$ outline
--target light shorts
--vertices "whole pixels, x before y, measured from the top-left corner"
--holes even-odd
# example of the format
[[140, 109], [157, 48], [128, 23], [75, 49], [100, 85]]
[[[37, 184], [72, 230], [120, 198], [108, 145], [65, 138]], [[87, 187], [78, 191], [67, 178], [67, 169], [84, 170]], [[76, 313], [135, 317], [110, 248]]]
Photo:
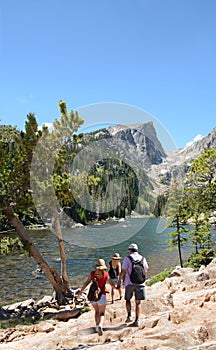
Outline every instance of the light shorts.
[[96, 304], [101, 305], [106, 305], [107, 303], [106, 295], [104, 294], [102, 294], [100, 299], [97, 301], [92, 301], [91, 303], [92, 305]]
[[138, 285], [135, 284], [131, 285], [127, 285], [125, 288], [125, 300], [129, 300], [128, 301], [133, 297], [133, 294], [135, 294], [135, 300], [145, 300], [145, 286], [143, 285]]
[[110, 280], [113, 284], [117, 284], [119, 279], [119, 275], [118, 277], [114, 279], [110, 279]]

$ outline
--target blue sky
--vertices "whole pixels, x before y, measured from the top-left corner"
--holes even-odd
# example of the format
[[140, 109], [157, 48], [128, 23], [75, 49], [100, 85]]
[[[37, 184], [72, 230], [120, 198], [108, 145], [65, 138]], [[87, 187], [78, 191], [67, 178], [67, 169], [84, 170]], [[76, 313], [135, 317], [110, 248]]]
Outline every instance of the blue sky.
[[[67, 102], [68, 109], [77, 109], [82, 117], [83, 106], [111, 102], [128, 105], [146, 111], [160, 122], [175, 142], [177, 148], [184, 147], [186, 143], [192, 140], [199, 134], [206, 136], [215, 126], [216, 102], [216, 0], [60, 0], [0, 0], [0, 51], [1, 69], [0, 94], [1, 98], [0, 109], [0, 123], [17, 125], [19, 129], [23, 128], [27, 113], [34, 112], [39, 124], [52, 121], [59, 116], [58, 102], [61, 98]], [[128, 115], [120, 116], [103, 114], [96, 116], [84, 112], [85, 126], [97, 123], [118, 122], [128, 124], [142, 121]]]

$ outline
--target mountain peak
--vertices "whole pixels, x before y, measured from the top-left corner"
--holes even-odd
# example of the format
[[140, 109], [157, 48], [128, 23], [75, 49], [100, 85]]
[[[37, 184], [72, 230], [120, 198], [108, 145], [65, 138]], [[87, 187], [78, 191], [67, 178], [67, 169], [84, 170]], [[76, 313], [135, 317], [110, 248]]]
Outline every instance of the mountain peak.
[[216, 148], [216, 126], [207, 136], [203, 137], [196, 141], [195, 141], [190, 145], [182, 149], [177, 150], [176, 153], [178, 153], [187, 158], [194, 159], [199, 156], [200, 153], [206, 148]]

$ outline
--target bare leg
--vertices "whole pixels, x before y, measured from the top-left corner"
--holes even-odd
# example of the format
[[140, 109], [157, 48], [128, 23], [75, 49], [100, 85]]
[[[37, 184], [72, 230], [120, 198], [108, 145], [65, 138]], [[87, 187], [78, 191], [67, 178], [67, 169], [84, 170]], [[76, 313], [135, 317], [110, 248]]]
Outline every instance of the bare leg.
[[131, 301], [130, 300], [126, 300], [126, 306], [127, 314], [127, 318], [125, 322], [127, 323], [132, 321], [131, 314]]
[[114, 289], [115, 288], [111, 287], [111, 294], [112, 304], [114, 301]]
[[99, 308], [98, 304], [93, 304], [92, 306], [94, 307], [95, 313], [95, 322], [96, 326], [98, 326], [100, 322], [100, 319]]
[[102, 329], [104, 320], [106, 305], [106, 304], [102, 305], [99, 305], [99, 315], [100, 321], [98, 325], [98, 334], [101, 336], [103, 333], [103, 327]]
[[141, 311], [141, 301], [139, 300], [135, 300], [136, 306], [135, 308], [136, 320], [139, 320], [140, 315]]
[[131, 301], [130, 300], [126, 300], [126, 308], [128, 315], [130, 313], [131, 315]]

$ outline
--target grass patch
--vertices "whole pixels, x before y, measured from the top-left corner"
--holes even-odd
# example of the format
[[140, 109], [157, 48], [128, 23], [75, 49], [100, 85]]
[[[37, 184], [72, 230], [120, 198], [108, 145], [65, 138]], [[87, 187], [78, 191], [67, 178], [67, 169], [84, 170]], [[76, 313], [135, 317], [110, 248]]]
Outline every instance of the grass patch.
[[91, 309], [91, 307], [87, 305], [83, 306], [83, 307], [80, 312], [80, 315], [86, 312], [89, 312]]
[[31, 318], [19, 318], [15, 319], [11, 318], [13, 319], [1, 320], [0, 323], [0, 329], [14, 328], [15, 327], [18, 325], [28, 325], [26, 326], [32, 325], [38, 323], [39, 323], [40, 320], [34, 320]]
[[176, 267], [171, 267], [173, 268], [163, 270], [163, 271], [151, 277], [146, 284], [149, 286], [150, 286], [156, 283], [164, 281], [166, 278], [170, 277], [171, 273], [175, 268]]

